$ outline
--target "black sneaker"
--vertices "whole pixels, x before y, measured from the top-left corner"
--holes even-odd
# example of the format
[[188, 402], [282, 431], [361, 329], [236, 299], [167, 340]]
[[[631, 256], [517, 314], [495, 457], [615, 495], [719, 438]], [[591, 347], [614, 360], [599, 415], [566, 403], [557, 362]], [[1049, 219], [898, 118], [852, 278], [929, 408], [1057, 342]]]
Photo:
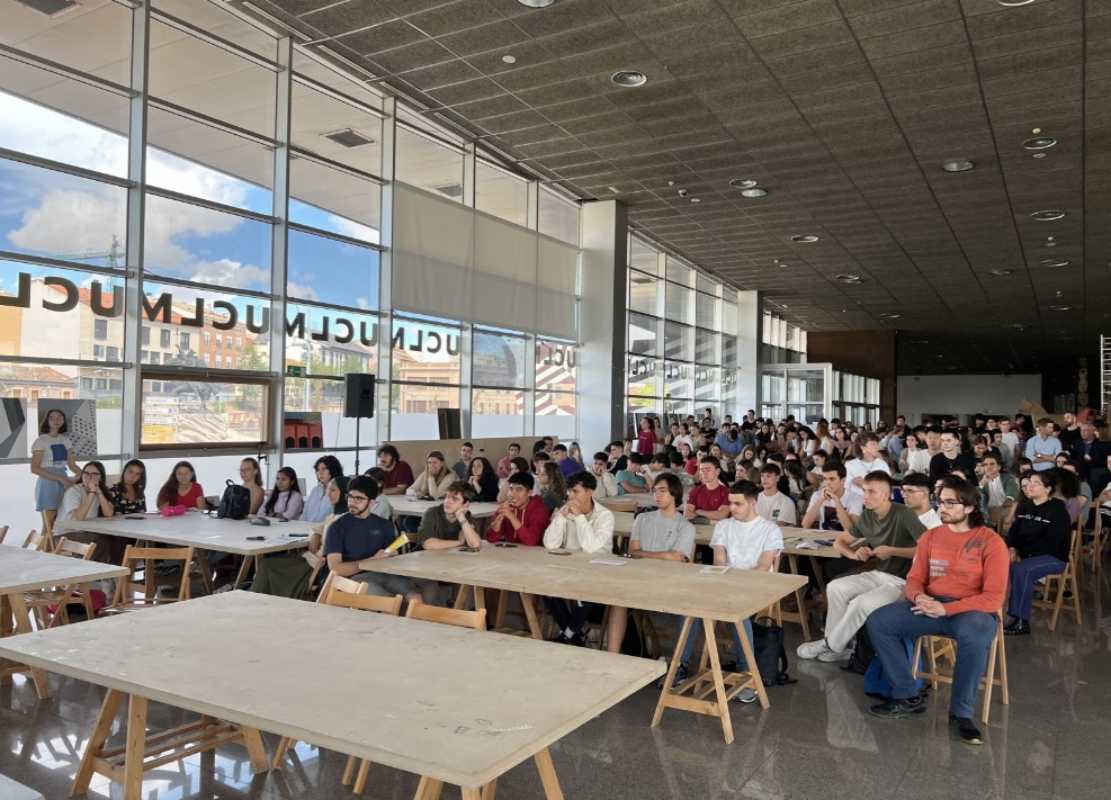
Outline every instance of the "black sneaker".
[[569, 644], [580, 647], [587, 647], [587, 640], [585, 634], [582, 632], [577, 632], [570, 638], [564, 640]]
[[1014, 623], [1004, 628], [1004, 633], [1011, 636], [1022, 635], [1028, 635], [1032, 632], [1028, 621], [1020, 619], [1017, 619]]
[[676, 672], [675, 678], [672, 687], [672, 689], [688, 679], [689, 675], [687, 664], [680, 664]]
[[567, 644], [571, 641], [564, 635], [565, 634], [561, 631], [551, 638], [549, 641], [553, 643]]
[[870, 713], [877, 717], [893, 719], [899, 719], [926, 712], [926, 703], [918, 696], [912, 698], [902, 699], [893, 699], [887, 702], [870, 707]]
[[983, 745], [983, 740], [981, 732], [972, 721], [970, 718], [960, 718], [950, 714], [950, 723], [956, 725], [958, 734], [961, 740], [966, 743], [972, 745]]

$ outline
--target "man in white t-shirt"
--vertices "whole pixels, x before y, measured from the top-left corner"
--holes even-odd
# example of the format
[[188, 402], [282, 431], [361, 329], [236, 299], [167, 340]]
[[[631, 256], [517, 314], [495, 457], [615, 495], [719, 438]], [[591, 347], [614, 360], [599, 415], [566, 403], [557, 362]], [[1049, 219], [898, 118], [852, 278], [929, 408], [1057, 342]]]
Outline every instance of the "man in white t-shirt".
[[790, 497], [779, 491], [778, 484], [781, 473], [779, 466], [771, 461], [760, 469], [761, 490], [757, 502], [757, 512], [759, 516], [780, 526], [793, 526], [797, 524], [797, 510], [795, 504]]
[[821, 530], [838, 531], [851, 530], [853, 525], [863, 511], [863, 498], [860, 494], [847, 491], [845, 484], [846, 472], [845, 465], [835, 461], [823, 465], [821, 489], [813, 494], [802, 522], [802, 528], [817, 528]]
[[863, 490], [864, 477], [872, 471], [879, 470], [891, 475], [891, 469], [880, 454], [879, 441], [875, 435], [870, 433], [862, 433], [858, 439], [858, 444], [861, 450], [861, 456], [846, 462], [846, 470], [848, 481], [848, 491], [861, 494]]

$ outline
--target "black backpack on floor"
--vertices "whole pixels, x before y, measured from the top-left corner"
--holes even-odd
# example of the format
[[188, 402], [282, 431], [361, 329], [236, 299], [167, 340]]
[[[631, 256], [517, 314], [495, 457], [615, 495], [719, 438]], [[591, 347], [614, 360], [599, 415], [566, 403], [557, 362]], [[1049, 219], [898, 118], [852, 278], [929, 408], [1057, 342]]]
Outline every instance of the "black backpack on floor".
[[246, 519], [249, 514], [251, 501], [250, 491], [245, 487], [235, 484], [231, 480], [227, 480], [225, 488], [217, 509], [217, 517], [239, 520]]
[[788, 675], [789, 664], [784, 643], [784, 632], [782, 626], [776, 624], [774, 620], [768, 617], [758, 617], [753, 619], [753, 651], [761, 677], [765, 686], [783, 685], [798, 682]]

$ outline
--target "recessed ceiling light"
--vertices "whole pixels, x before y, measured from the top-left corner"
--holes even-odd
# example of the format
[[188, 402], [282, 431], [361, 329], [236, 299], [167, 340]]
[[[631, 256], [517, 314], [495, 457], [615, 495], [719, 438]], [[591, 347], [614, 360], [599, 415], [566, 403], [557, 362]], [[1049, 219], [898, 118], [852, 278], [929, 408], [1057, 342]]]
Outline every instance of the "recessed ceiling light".
[[858, 284], [862, 282], [862, 278], [860, 275], [848, 273], [834, 275], [834, 279], [845, 284]]
[[1038, 263], [1047, 268], [1062, 268], [1070, 265], [1072, 261], [1065, 259], [1043, 259]]
[[501, 57], [502, 62], [506, 64], [514, 64], [517, 62], [517, 58], [511, 54], [506, 54]]
[[607, 188], [610, 192], [614, 194], [618, 194], [620, 192], [619, 191], [618, 187], [610, 185], [611, 186], [607, 186]]
[[1030, 217], [1035, 220], [1044, 222], [1060, 220], [1066, 216], [1066, 212], [1058, 209], [1046, 209], [1030, 213]]
[[638, 87], [644, 85], [647, 81], [647, 76], [642, 72], [635, 70], [619, 70], [612, 74], [610, 80], [615, 84], [622, 87], [629, 88]]
[[344, 147], [351, 148], [358, 147], [374, 143], [373, 139], [350, 128], [347, 128], [323, 134], [324, 137]]
[[947, 172], [954, 173], [962, 172], [972, 170], [975, 165], [973, 161], [966, 159], [953, 159], [942, 162], [942, 169]]
[[1006, 268], [998, 268], [990, 270], [990, 274], [997, 277], [1004, 277], [1013, 274], [1014, 270]]
[[1059, 244], [1054, 236], [1047, 236], [1045, 246], [1048, 247], [1055, 247]]
[[729, 181], [730, 186], [737, 189], [750, 189], [755, 187], [758, 185], [758, 181], [753, 179], [748, 179], [734, 178]]
[[536, 8], [536, 9], [549, 7], [555, 4], [559, 0], [517, 0], [522, 5], [531, 8]]
[[759, 199], [767, 196], [768, 194], [767, 190], [758, 187], [754, 188], [745, 189], [741, 191], [742, 196], [749, 199]]
[[790, 241], [794, 243], [814, 243], [820, 240], [820, 236], [813, 234], [795, 234], [790, 237]]
[[789, 264], [779, 259], [773, 259], [773, 264], [781, 269], [785, 269], [789, 268]]
[[689, 202], [693, 204], [697, 204], [701, 202], [701, 199], [698, 197], [694, 197], [690, 198]]
[[892, 320], [901, 318], [902, 315], [899, 313], [895, 313], [883, 313], [879, 315], [881, 319], [885, 319]]
[[1023, 141], [1022, 145], [1024, 149], [1034, 151], [1046, 150], [1056, 145], [1057, 141], [1054, 137], [1044, 136], [1036, 136]]
[[1061, 304], [1054, 304], [1047, 307], [1050, 311], [1062, 313], [1066, 312], [1071, 311], [1073, 307], [1071, 305]]
[[1019, 7], [1032, 4], [1037, 0], [996, 0], [996, 3], [1004, 7]]

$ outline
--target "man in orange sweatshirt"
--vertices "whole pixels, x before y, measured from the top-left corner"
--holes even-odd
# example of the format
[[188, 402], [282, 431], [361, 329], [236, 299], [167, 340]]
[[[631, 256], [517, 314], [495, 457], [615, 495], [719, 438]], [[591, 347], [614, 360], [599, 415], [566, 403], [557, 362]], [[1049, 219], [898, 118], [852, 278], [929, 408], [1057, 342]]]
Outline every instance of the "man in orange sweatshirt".
[[941, 526], [926, 532], [917, 542], [915, 557], [906, 581], [905, 598], [876, 610], [867, 620], [868, 634], [892, 686], [891, 701], [870, 708], [875, 716], [898, 719], [926, 711], [925, 700], [919, 696], [904, 642], [925, 635], [941, 635], [954, 639], [958, 647], [950, 704], [950, 721], [956, 725], [959, 737], [968, 744], [982, 744], [981, 733], [972, 721], [977, 693], [997, 626], [996, 614], [1002, 606], [1008, 578], [1009, 556], [1004, 539], [983, 524], [978, 491], [971, 483], [957, 478], [944, 478], [939, 493]]

